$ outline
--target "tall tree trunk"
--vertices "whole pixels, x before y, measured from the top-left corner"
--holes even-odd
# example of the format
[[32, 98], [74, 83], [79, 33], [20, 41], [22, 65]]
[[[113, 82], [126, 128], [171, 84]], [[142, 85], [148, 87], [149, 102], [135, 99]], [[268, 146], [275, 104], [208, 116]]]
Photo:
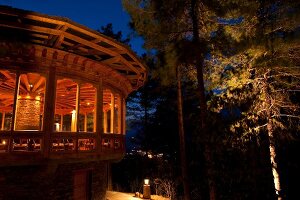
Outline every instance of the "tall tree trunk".
[[184, 193], [184, 200], [190, 200], [190, 191], [188, 175], [187, 162], [186, 155], [185, 138], [184, 127], [183, 118], [182, 99], [181, 79], [180, 65], [176, 67], [177, 88], [177, 96], [178, 116], [178, 127], [179, 133], [180, 149], [181, 169], [182, 177], [183, 181]]
[[277, 197], [278, 200], [282, 200], [281, 192], [280, 179], [278, 171], [278, 164], [276, 158], [276, 153], [275, 142], [273, 126], [272, 119], [272, 114], [271, 110], [272, 104], [271, 98], [268, 85], [270, 74], [270, 70], [268, 70], [268, 71], [264, 76], [264, 94], [266, 99], [266, 103], [267, 123], [267, 128], [269, 144], [270, 158], [272, 171], [274, 184], [275, 189], [275, 193]]
[[[201, 114], [200, 116], [201, 124], [201, 128], [203, 133], [204, 141], [204, 156], [206, 164], [206, 170], [208, 182], [209, 194], [210, 200], [215, 200], [216, 198], [216, 185], [213, 176], [213, 165], [211, 148], [210, 141], [207, 129], [206, 121], [207, 111], [207, 107], [205, 95], [205, 91], [203, 73], [203, 63], [204, 59], [203, 55], [198, 55], [198, 56], [195, 61], [196, 68], [197, 72], [197, 76], [199, 96], [200, 104], [200, 110]], [[199, 4], [198, 0], [191, 0], [191, 13], [193, 36], [193, 41], [195, 45], [195, 46], [199, 46], [199, 48], [205, 48], [205, 44], [203, 42], [201, 43], [199, 35], [199, 20], [198, 18], [199, 14], [197, 9], [199, 8], [198, 5]]]

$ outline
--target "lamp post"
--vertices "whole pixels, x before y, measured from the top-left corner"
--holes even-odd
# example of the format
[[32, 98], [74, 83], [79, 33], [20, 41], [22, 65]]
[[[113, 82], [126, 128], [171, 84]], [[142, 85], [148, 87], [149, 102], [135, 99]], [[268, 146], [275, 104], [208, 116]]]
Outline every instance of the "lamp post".
[[151, 199], [151, 192], [150, 188], [149, 179], [144, 179], [143, 192], [143, 199]]

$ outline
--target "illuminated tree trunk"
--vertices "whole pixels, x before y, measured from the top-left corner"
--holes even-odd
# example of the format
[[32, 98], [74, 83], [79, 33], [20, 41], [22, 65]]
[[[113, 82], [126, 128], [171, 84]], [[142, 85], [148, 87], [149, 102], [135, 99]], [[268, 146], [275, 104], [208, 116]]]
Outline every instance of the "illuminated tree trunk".
[[186, 157], [185, 137], [183, 119], [182, 102], [182, 98], [181, 79], [180, 66], [177, 66], [176, 68], [177, 88], [177, 95], [178, 115], [178, 125], [179, 131], [180, 149], [181, 169], [182, 177], [183, 181], [184, 193], [184, 200], [190, 200], [190, 191], [188, 177], [188, 173]]
[[[207, 112], [207, 107], [205, 95], [205, 91], [203, 75], [203, 61], [204, 59], [203, 55], [198, 55], [195, 61], [196, 68], [197, 72], [197, 76], [199, 96], [200, 104], [200, 108], [201, 116], [200, 114], [201, 125], [201, 129], [203, 133], [204, 145], [204, 156], [206, 164], [206, 170], [208, 182], [209, 194], [210, 200], [216, 200], [216, 187], [215, 182], [213, 176], [213, 163], [210, 144], [209, 136], [207, 130], [206, 120]], [[200, 14], [198, 10], [198, 4], [201, 3], [196, 0], [191, 0], [191, 17], [192, 21], [193, 39], [194, 44], [200, 48], [202, 53], [204, 52], [205, 44], [204, 42], [200, 41], [199, 32], [201, 24], [198, 18]]]
[[271, 110], [272, 104], [272, 100], [270, 94], [268, 85], [270, 73], [270, 69], [265, 75], [264, 73], [264, 90], [263, 90], [265, 97], [267, 117], [267, 128], [269, 144], [270, 158], [272, 171], [274, 183], [275, 191], [278, 200], [282, 200], [281, 191], [280, 181], [280, 177], [278, 171], [278, 164], [276, 158], [276, 151], [274, 133], [273, 125], [272, 120], [272, 114]]

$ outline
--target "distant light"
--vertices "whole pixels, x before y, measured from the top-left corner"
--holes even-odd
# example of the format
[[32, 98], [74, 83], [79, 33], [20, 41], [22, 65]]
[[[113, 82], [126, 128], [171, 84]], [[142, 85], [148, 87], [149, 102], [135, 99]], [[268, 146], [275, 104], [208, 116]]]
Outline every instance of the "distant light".
[[29, 85], [31, 89], [33, 86], [31, 83], [30, 85]]
[[30, 99], [30, 95], [28, 95], [27, 94], [26, 99]]
[[87, 105], [90, 105], [90, 102], [88, 102]]
[[6, 143], [5, 139], [4, 141], [3, 139], [2, 144], [5, 145]]
[[149, 179], [144, 179], [144, 183], [145, 185], [149, 185]]
[[148, 158], [151, 159], [153, 158], [152, 154], [148, 153]]
[[57, 133], [60, 129], [60, 124], [59, 123], [55, 123], [55, 130]]

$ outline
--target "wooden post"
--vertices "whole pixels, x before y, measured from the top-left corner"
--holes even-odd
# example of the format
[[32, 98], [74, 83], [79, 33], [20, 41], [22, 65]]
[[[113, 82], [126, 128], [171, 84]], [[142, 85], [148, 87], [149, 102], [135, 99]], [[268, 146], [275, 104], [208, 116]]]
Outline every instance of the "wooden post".
[[103, 109], [103, 92], [102, 79], [100, 79], [97, 87], [96, 98], [96, 117], [94, 121], [95, 124], [96, 122], [96, 150], [97, 152], [101, 152], [101, 142], [102, 138], [101, 136], [103, 133], [103, 119], [102, 115]]
[[15, 123], [16, 117], [15, 119], [16, 114], [18, 99], [19, 90], [20, 78], [20, 73], [17, 72], [16, 74], [16, 78], [14, 98], [13, 111], [12, 120], [11, 129], [12, 131], [15, 130], [15, 125], [16, 121]]
[[84, 132], [87, 132], [87, 114], [85, 111], [84, 118]]
[[125, 136], [126, 132], [126, 102], [125, 98], [122, 98], [122, 132]]
[[51, 140], [51, 134], [53, 133], [53, 129], [55, 113], [55, 109], [56, 83], [56, 74], [55, 76], [56, 71], [55, 67], [51, 66], [49, 70], [49, 73], [47, 77], [46, 88], [45, 96], [44, 113], [44, 131], [45, 131], [43, 139], [43, 143], [44, 145], [42, 149], [43, 149], [44, 157], [49, 157], [50, 149], [52, 143]]
[[3, 112], [2, 115], [1, 130], [4, 130], [5, 120], [5, 112]]
[[61, 126], [60, 127], [60, 131], [63, 131], [63, 116], [65, 115], [61, 114], [60, 121]]
[[75, 110], [76, 110], [75, 116], [76, 114], [75, 125], [75, 129], [77, 129], [73, 131], [77, 133], [74, 135], [76, 135], [75, 146], [74, 144], [76, 154], [78, 154], [78, 133], [77, 131], [80, 129], [78, 128], [79, 124], [78, 122], [79, 116], [79, 112], [80, 96], [80, 88], [81, 84], [79, 83], [77, 83], [77, 87], [76, 102], [76, 106]]
[[107, 111], [104, 111], [104, 115], [103, 113], [104, 117], [103, 123], [104, 127], [104, 133], [107, 133]]
[[[17, 100], [19, 92], [19, 86], [20, 80], [19, 82], [20, 77], [20, 73], [18, 72], [16, 72], [15, 87], [14, 93], [14, 97], [13, 112], [10, 130], [13, 131], [15, 126], [15, 118], [17, 107]], [[8, 152], [11, 152], [13, 149], [13, 138], [11, 133], [10, 136], [9, 143]]]
[[121, 126], [122, 122], [122, 117], [123, 119], [122, 114], [122, 100], [120, 94], [117, 98], [117, 125], [118, 129], [117, 132], [118, 134], [122, 134], [122, 124]]
[[114, 95], [111, 91], [111, 102], [110, 109], [111, 113], [110, 118], [110, 133], [114, 133], [114, 120], [115, 116], [114, 112], [115, 106], [115, 100]]

